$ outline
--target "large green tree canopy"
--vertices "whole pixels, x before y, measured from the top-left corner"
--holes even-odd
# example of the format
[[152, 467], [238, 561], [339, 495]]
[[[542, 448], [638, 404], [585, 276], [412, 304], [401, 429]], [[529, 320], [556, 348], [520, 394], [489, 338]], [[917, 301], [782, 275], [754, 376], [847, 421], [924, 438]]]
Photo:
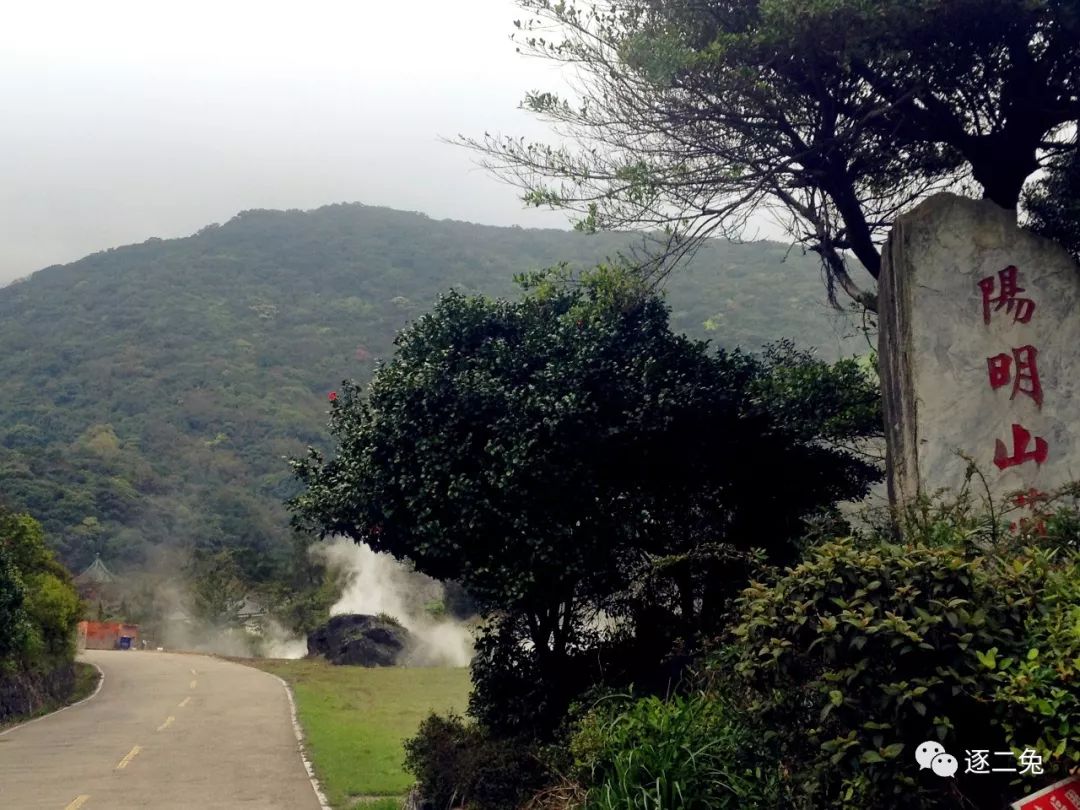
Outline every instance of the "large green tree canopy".
[[28, 515], [13, 513], [0, 506], [0, 671], [6, 666], [47, 668], [58, 663], [71, 663], [75, 646], [74, 632], [81, 606], [70, 575], [47, 547], [40, 524]]
[[[616, 598], [652, 559], [693, 553], [702, 543], [721, 544], [737, 551], [760, 547], [783, 560], [810, 516], [845, 499], [860, 497], [879, 474], [875, 465], [846, 444], [881, 431], [876, 388], [852, 361], [831, 367], [784, 346], [761, 358], [718, 350], [670, 331], [667, 307], [624, 274], [604, 271], [576, 288], [544, 282], [519, 302], [450, 293], [398, 337], [396, 356], [377, 370], [366, 394], [349, 384], [333, 402], [331, 429], [337, 443], [336, 456], [326, 461], [318, 452], [296, 466], [306, 489], [292, 503], [302, 523], [325, 534], [341, 534], [412, 561], [425, 574], [462, 583], [486, 615], [515, 616], [541, 663], [565, 661], [598, 611], [612, 614]], [[734, 576], [720, 566], [709, 584], [684, 579], [672, 604], [687, 606], [683, 620]]]
[[571, 146], [554, 146], [492, 135], [464, 142], [486, 153], [488, 166], [525, 187], [527, 201], [580, 211], [584, 229], [663, 225], [671, 228], [673, 248], [710, 233], [738, 234], [752, 211], [778, 212], [794, 238], [821, 256], [831, 292], [837, 287], [872, 308], [874, 295], [849, 270], [852, 257], [875, 280], [880, 270], [880, 243], [897, 214], [934, 191], [983, 189], [984, 196], [1005, 207], [1016, 207], [1025, 183], [1039, 168], [1077, 149], [1070, 133], [1080, 116], [1080, 8], [1074, 0], [629, 0], [617, 3], [518, 0], [529, 16], [516, 22], [520, 50], [569, 66], [577, 81], [569, 95], [531, 91], [524, 106], [553, 123]]

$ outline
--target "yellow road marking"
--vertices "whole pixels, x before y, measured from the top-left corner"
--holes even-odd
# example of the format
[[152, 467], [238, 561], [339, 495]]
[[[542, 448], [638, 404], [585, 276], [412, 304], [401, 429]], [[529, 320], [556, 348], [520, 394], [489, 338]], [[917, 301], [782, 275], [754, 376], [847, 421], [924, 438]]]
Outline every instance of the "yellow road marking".
[[163, 724], [158, 727], [156, 731], [162, 731], [171, 725], [175, 720], [175, 716], [170, 716], [166, 718]]
[[197, 680], [192, 680], [190, 684], [190, 689], [195, 689], [197, 686]]
[[89, 795], [82, 794], [78, 796], [70, 803], [65, 808], [65, 810], [76, 810], [82, 806], [85, 802], [89, 800]]
[[190, 696], [185, 698], [178, 704], [178, 708], [182, 708], [186, 706], [190, 701], [191, 700]]
[[116, 767], [117, 770], [126, 768], [127, 766], [141, 750], [141, 746], [135, 745], [128, 754], [123, 757]]

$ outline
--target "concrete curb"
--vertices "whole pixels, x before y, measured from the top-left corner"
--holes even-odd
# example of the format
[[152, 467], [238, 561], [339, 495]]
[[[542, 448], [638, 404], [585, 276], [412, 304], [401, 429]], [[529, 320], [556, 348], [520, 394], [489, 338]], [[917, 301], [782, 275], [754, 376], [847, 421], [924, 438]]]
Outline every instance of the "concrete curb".
[[292, 724], [297, 743], [300, 756], [318, 801], [322, 810], [331, 810], [326, 798], [316, 777], [311, 763], [307, 756], [304, 744], [303, 732], [298, 720], [296, 706], [292, 690], [288, 683], [278, 675], [272, 675], [283, 685], [289, 704]]
[[0, 732], [1, 737], [11, 732], [37, 722], [54, 716], [69, 709], [76, 707], [85, 703], [96, 697], [102, 688], [105, 681], [105, 675], [102, 669], [98, 665], [91, 662], [79, 662], [82, 663], [88, 663], [97, 670], [100, 676], [96, 687], [90, 695], [74, 703], [65, 706], [40, 716], [11, 727]]

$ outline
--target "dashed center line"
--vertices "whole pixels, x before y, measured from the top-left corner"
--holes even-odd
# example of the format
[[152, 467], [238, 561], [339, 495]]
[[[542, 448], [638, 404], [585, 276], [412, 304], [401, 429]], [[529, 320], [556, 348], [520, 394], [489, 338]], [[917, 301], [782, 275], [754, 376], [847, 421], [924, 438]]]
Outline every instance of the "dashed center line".
[[178, 708], [182, 708], [186, 706], [190, 702], [191, 698], [189, 695], [188, 697], [186, 697], [178, 704]]
[[140, 746], [136, 745], [120, 760], [115, 769], [117, 770], [124, 769], [138, 754], [141, 750]]
[[158, 732], [162, 731], [170, 726], [175, 720], [175, 716], [169, 716], [157, 729]]
[[82, 794], [78, 796], [66, 806], [64, 810], [76, 810], [79, 808], [89, 800], [89, 795]]

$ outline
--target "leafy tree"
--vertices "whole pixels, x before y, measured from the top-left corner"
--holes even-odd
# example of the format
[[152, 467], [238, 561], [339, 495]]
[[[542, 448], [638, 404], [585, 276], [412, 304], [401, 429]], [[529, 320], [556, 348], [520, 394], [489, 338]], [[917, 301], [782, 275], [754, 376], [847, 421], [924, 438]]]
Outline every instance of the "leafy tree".
[[1054, 160], [1041, 183], [1029, 189], [1024, 200], [1032, 228], [1042, 235], [1056, 240], [1064, 246], [1080, 261], [1080, 151], [1075, 150], [1075, 140], [1073, 151]]
[[47, 546], [40, 524], [27, 515], [10, 513], [0, 507], [0, 662], [6, 656], [25, 666], [49, 666], [71, 662], [74, 654], [74, 631], [82, 608], [69, 573], [56, 560]]
[[646, 225], [671, 228], [675, 256], [708, 233], [738, 234], [753, 210], [777, 212], [795, 239], [820, 255], [830, 286], [873, 308], [873, 298], [849, 270], [852, 256], [874, 280], [880, 272], [880, 243], [897, 214], [935, 191], [981, 185], [985, 197], [1007, 208], [1016, 208], [1024, 183], [1041, 165], [1077, 151], [1067, 134], [1080, 118], [1080, 12], [1072, 0], [634, 0], [614, 4], [562, 0], [518, 0], [529, 16], [517, 22], [519, 50], [574, 68], [576, 97], [538, 91], [527, 94], [523, 106], [547, 120], [578, 149], [490, 135], [461, 141], [485, 153], [489, 167], [525, 188], [527, 202], [579, 211], [583, 230]]
[[244, 603], [248, 586], [242, 578], [235, 551], [227, 549], [212, 551], [196, 549], [192, 552], [185, 571], [193, 603], [193, 612], [200, 620], [223, 627], [237, 625], [239, 621], [239, 612]]
[[[49, 544], [72, 570], [83, 570], [98, 552], [111, 568], [128, 574], [169, 551], [235, 549], [242, 576], [254, 586], [295, 587], [288, 517], [281, 503], [297, 491], [285, 459], [325, 440], [326, 393], [345, 376], [367, 383], [375, 358], [390, 355], [394, 333], [451, 286], [465, 293], [512, 294], [513, 275], [564, 260], [584, 267], [624, 250], [632, 238], [624, 233], [590, 237], [562, 231], [486, 227], [362, 205], [336, 205], [309, 212], [252, 211], [189, 238], [148, 242], [99, 253], [63, 267], [50, 268], [0, 290], [0, 503], [40, 520]], [[837, 330], [821, 320], [821, 290], [800, 256], [786, 262], [784, 245], [710, 245], [668, 286], [675, 328], [701, 336], [708, 320], [728, 345], [755, 348], [784, 335], [837, 356]], [[732, 281], [722, 292], [712, 282], [720, 266]]]
[[6, 663], [13, 655], [24, 648], [29, 629], [29, 624], [24, 607], [25, 595], [25, 586], [12, 558], [13, 556], [4, 544], [0, 544], [0, 665]]
[[[754, 582], [739, 600], [740, 620], [732, 630], [732, 642], [714, 661], [721, 682], [734, 671], [749, 694], [742, 704], [746, 714], [769, 729], [784, 771], [790, 806], [853, 808], [1000, 808], [1004, 796], [1021, 796], [1068, 774], [1080, 710], [1075, 694], [1077, 636], [1075, 601], [1079, 559], [1076, 551], [1075, 506], [1071, 507], [1071, 538], [1050, 530], [1010, 532], [971, 511], [963, 501], [943, 509], [928, 509], [908, 526], [901, 543], [880, 532], [832, 540], [811, 548], [800, 563]], [[914, 746], [927, 739], [939, 740], [948, 751], [1034, 747], [1043, 758], [1046, 774], [1017, 776], [959, 774], [952, 784], [898, 764], [911, 761]]]
[[[690, 552], [703, 536], [741, 552], [757, 546], [784, 560], [809, 515], [838, 501], [862, 495], [878, 470], [864, 459], [826, 444], [824, 432], [808, 429], [814, 419], [784, 420], [771, 409], [789, 407], [795, 391], [765, 402], [757, 390], [785, 391], [785, 382], [765, 382], [781, 364], [793, 367], [807, 360], [787, 351], [770, 364], [739, 352], [718, 352], [669, 330], [667, 308], [628, 275], [603, 269], [576, 287], [542, 283], [516, 303], [450, 293], [398, 337], [396, 356], [377, 370], [366, 397], [350, 383], [332, 405], [331, 430], [338, 443], [337, 456], [327, 461], [316, 451], [295, 466], [306, 490], [291, 503], [301, 523], [324, 534], [341, 534], [412, 561], [424, 574], [461, 582], [484, 615], [500, 617], [480, 643], [478, 692], [508, 694], [531, 680], [545, 690], [548, 716], [558, 717], [575, 685], [567, 663], [597, 641], [591, 621], [598, 611], [617, 608], [616, 597], [651, 559]], [[737, 553], [731, 566], [719, 565], [705, 599], [744, 574]], [[694, 606], [702, 594], [684, 591], [693, 584], [675, 580], [676, 604]], [[876, 401], [872, 386], [864, 381], [848, 393]], [[867, 433], [879, 430], [876, 418], [858, 426]]]

